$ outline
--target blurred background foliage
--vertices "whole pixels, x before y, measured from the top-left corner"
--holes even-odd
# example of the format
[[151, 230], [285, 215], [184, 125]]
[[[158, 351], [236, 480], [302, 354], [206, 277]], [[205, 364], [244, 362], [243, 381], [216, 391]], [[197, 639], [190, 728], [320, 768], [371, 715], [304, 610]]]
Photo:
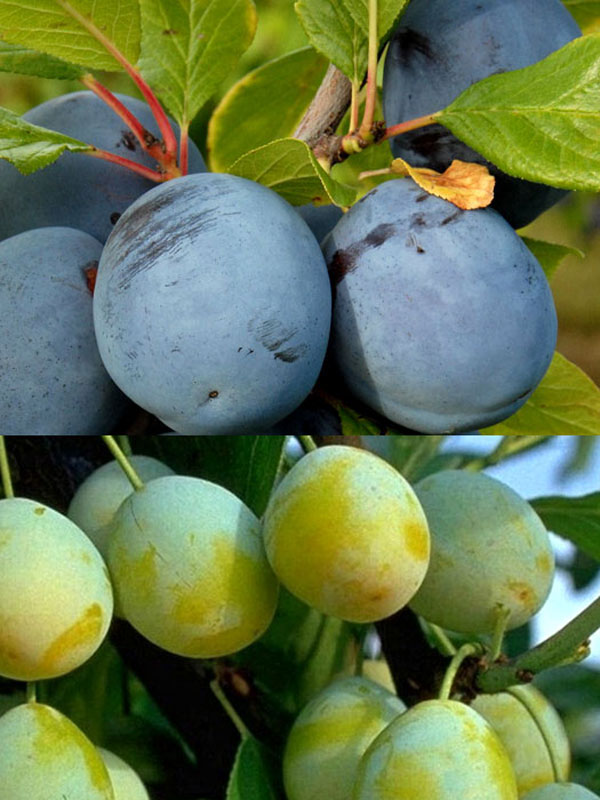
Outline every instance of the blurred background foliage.
[[[564, 202], [544, 214], [525, 230], [529, 236], [580, 248], [586, 255], [584, 260], [572, 255], [565, 259], [553, 281], [553, 287], [559, 318], [558, 350], [581, 368], [600, 385], [600, 202], [597, 196], [571, 194]], [[307, 39], [295, 14], [293, 0], [256, 0], [259, 22], [256, 36], [253, 43], [240, 62], [237, 69], [222, 86], [219, 94], [203, 108], [192, 125], [191, 136], [206, 154], [206, 138], [208, 121], [218, 101], [233, 84], [249, 71], [282, 54], [306, 45]], [[0, 74], [0, 105], [21, 113], [43, 101], [68, 91], [81, 90], [80, 84], [73, 81], [55, 81], [8, 75]], [[359, 171], [379, 168], [389, 158], [389, 148], [386, 144], [378, 148], [372, 148], [336, 168], [338, 178], [354, 184]], [[104, 74], [99, 78], [113, 90], [140, 96], [127, 77], [117, 74]], [[364, 183], [365, 190], [370, 189], [370, 183]]]

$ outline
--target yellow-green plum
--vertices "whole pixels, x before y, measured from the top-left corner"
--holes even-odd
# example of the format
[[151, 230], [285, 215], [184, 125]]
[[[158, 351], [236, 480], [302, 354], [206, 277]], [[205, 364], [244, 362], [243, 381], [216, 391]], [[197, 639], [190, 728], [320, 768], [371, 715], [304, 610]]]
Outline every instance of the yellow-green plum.
[[267, 555], [276, 574], [289, 591], [321, 612], [350, 621], [368, 622], [387, 617], [401, 608], [410, 600], [423, 580], [429, 562], [430, 542], [426, 518], [411, 486], [395, 469], [377, 456], [358, 448], [334, 445], [312, 451], [295, 464], [272, 494], [265, 515], [263, 528]]
[[62, 714], [49, 706], [32, 702], [17, 706], [0, 717], [0, 797], [4, 800], [116, 800], [107, 769], [94, 746], [78, 727]]
[[125, 499], [114, 516], [109, 533], [108, 560], [116, 591], [117, 602], [124, 615], [139, 632], [156, 645], [176, 654], [201, 658], [217, 657], [238, 651], [258, 638], [267, 628], [275, 612], [278, 594], [278, 583], [266, 559], [258, 519], [242, 501], [223, 487], [195, 477], [175, 475], [154, 479]]
[[450, 630], [472, 633], [488, 633], [493, 631], [500, 607], [507, 611], [507, 629], [522, 625], [541, 608], [551, 588], [554, 572], [554, 556], [548, 534], [542, 522], [530, 505], [508, 486], [486, 475], [457, 470], [448, 470], [431, 475], [416, 484], [415, 490], [427, 516], [431, 533], [431, 561], [425, 580], [410, 604], [411, 608], [427, 620]]
[[557, 781], [565, 781], [569, 778], [571, 756], [569, 743], [563, 723], [555, 708], [535, 686], [513, 686], [503, 693], [479, 695], [470, 705], [489, 722], [499, 736], [509, 755], [516, 777], [520, 796], [538, 786]]
[[588, 789], [578, 784], [570, 783], [552, 783], [536, 788], [522, 797], [522, 800], [599, 800], [599, 796]]
[[22, 681], [34, 681], [63, 675], [79, 666], [95, 652], [106, 635], [113, 613], [113, 594], [106, 566], [100, 554], [85, 534], [67, 517], [40, 503], [25, 498], [7, 498], [0, 501], [0, 675]]
[[[107, 558], [107, 537], [109, 524], [122, 501], [132, 493], [133, 487], [116, 460], [103, 465], [90, 474], [77, 489], [68, 508], [67, 516], [81, 528], [94, 543], [103, 556]], [[155, 478], [175, 474], [172, 469], [160, 461], [151, 457], [142, 455], [131, 455], [129, 461], [143, 481], [149, 481]]]
[[122, 759], [115, 754], [103, 748], [97, 748], [98, 751], [106, 767], [111, 781], [114, 794], [114, 800], [150, 800], [148, 793], [143, 783], [138, 775], [133, 768]]
[[377, 735], [406, 708], [400, 699], [374, 682], [362, 677], [351, 677], [337, 680], [316, 696], [304, 707], [294, 722], [285, 747], [283, 763], [283, 777], [288, 800], [316, 800], [321, 797], [330, 800], [349, 800], [360, 758]]
[[396, 719], [377, 736], [361, 759], [352, 800], [463, 800], [517, 800], [518, 795], [515, 777], [509, 758], [500, 740], [491, 727], [476, 711], [461, 703], [449, 700], [431, 700], [418, 704]]

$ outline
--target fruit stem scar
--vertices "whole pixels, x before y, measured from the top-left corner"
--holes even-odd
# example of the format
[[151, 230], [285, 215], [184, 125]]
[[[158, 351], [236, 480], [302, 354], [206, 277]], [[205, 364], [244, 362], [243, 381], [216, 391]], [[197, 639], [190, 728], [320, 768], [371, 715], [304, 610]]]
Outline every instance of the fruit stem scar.
[[0, 434], [0, 472], [5, 498], [14, 498], [14, 493], [8, 460], [4, 436]]

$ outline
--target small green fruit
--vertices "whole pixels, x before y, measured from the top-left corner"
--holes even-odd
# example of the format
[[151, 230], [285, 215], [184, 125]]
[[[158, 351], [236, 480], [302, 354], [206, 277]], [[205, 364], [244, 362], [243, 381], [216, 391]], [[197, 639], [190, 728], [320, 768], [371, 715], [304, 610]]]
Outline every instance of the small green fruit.
[[536, 788], [522, 797], [522, 800], [599, 800], [599, 796], [586, 788], [580, 785], [572, 783], [552, 783]]
[[20, 498], [0, 499], [0, 675], [23, 681], [32, 681], [51, 678], [64, 674], [78, 667], [94, 653], [105, 637], [112, 617], [113, 597], [107, 569], [102, 557], [84, 533], [66, 517], [40, 503]]
[[313, 800], [320, 797], [329, 800], [349, 800], [360, 758], [374, 738], [394, 719], [406, 709], [402, 701], [380, 686], [365, 678], [351, 677], [336, 680], [307, 704], [298, 716], [290, 732], [284, 753], [283, 768], [284, 782], [288, 800]]
[[272, 494], [263, 520], [266, 551], [273, 569], [287, 589], [308, 604], [326, 614], [355, 622], [369, 622], [392, 615], [410, 600], [423, 580], [429, 561], [429, 534], [426, 519], [412, 488], [396, 470], [377, 456], [361, 449], [345, 446], [328, 446], [310, 452], [293, 467]]
[[495, 694], [479, 695], [470, 705], [489, 722], [499, 736], [511, 760], [516, 777], [520, 796], [538, 786], [557, 781], [567, 781], [570, 769], [570, 746], [564, 726], [556, 710], [538, 689], [531, 685], [511, 687], [508, 691]]
[[107, 769], [112, 784], [114, 795], [114, 800], [150, 800], [149, 796], [143, 783], [138, 775], [126, 762], [110, 751], [103, 748], [97, 748], [100, 755]]
[[200, 658], [211, 658], [233, 653], [250, 644], [264, 632], [272, 620], [277, 604], [278, 584], [265, 556], [259, 522], [253, 513], [233, 494], [220, 486], [197, 478], [175, 475], [155, 479], [133, 493], [121, 504], [110, 526], [108, 559], [119, 605], [125, 616], [140, 633], [158, 646], [176, 654]]
[[[107, 538], [109, 524], [122, 501], [133, 492], [133, 487], [120, 466], [115, 460], [103, 465], [90, 474], [77, 489], [68, 508], [67, 516], [85, 532], [94, 543], [103, 556], [107, 557]], [[141, 455], [129, 456], [129, 461], [144, 482], [160, 477], [174, 474], [172, 469], [156, 459]]]
[[431, 563], [423, 584], [410, 603], [410, 607], [427, 620], [450, 630], [471, 633], [488, 633], [493, 632], [500, 606], [509, 612], [507, 628], [512, 629], [523, 624], [540, 609], [549, 594], [554, 574], [554, 557], [548, 534], [542, 522], [530, 505], [506, 485], [486, 475], [456, 470], [448, 470], [431, 475], [414, 486], [430, 525], [432, 546]]
[[95, 747], [80, 730], [66, 717], [54, 709], [38, 703], [27, 703], [12, 709], [0, 718], [0, 797], [4, 800], [81, 800], [116, 800], [107, 770]]
[[517, 800], [518, 795], [515, 778], [507, 752], [489, 724], [471, 708], [459, 702], [447, 700], [432, 700], [418, 704], [393, 721], [373, 742], [361, 760], [352, 798], [358, 800], [460, 800]]

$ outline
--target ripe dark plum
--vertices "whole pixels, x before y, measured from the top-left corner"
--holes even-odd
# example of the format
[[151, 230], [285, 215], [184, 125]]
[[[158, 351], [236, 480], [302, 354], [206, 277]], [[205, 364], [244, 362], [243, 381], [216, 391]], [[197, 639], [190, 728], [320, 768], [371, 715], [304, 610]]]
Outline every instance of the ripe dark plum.
[[208, 173], [183, 177], [159, 186], [134, 203], [119, 220], [102, 254], [94, 298], [95, 327], [101, 356], [112, 377], [128, 396], [179, 433], [253, 433], [268, 428], [299, 406], [315, 384], [325, 355], [331, 315], [331, 294], [324, 258], [310, 229], [289, 204], [270, 189], [237, 176]]
[[311, 203], [296, 208], [296, 210], [308, 225], [318, 242], [321, 242], [343, 215], [342, 209], [335, 205], [330, 205], [316, 206]]
[[381, 184], [348, 211], [322, 244], [335, 290], [331, 346], [331, 354], [350, 390], [361, 400], [391, 420], [419, 432], [436, 433], [474, 429], [503, 420], [523, 405], [548, 369], [556, 342], [557, 322], [551, 291], [540, 265], [508, 223], [493, 209], [462, 211], [450, 203], [425, 193], [409, 179], [398, 179]]
[[102, 245], [87, 233], [68, 228], [50, 227], [28, 231], [0, 242], [0, 429], [7, 434], [98, 434], [113, 429], [126, 405], [126, 401], [109, 377], [101, 362], [94, 336], [91, 293], [88, 288], [85, 270], [97, 264], [102, 250]]
[[[560, 0], [422, 0], [411, 0], [391, 41], [385, 63], [383, 87], [383, 104], [386, 123], [390, 126], [443, 109], [472, 84], [493, 74], [523, 68], [541, 60], [582, 34], [576, 22]], [[566, 191], [505, 175], [440, 125], [431, 125], [395, 137], [391, 142], [393, 154], [416, 166], [426, 166], [443, 172], [454, 158], [486, 164], [496, 177], [494, 207], [516, 228], [526, 225], [564, 196]]]
[[[24, 176], [8, 162], [0, 161], [0, 240], [30, 229], [47, 226], [69, 226], [85, 231], [104, 244], [119, 216], [138, 197], [157, 184], [118, 165], [77, 153], [64, 152], [55, 163], [30, 175]], [[117, 115], [92, 92], [84, 91], [64, 95], [47, 101], [25, 113], [22, 118], [33, 124], [54, 130], [151, 168], [156, 167], [156, 162], [143, 153], [137, 140]], [[158, 136], [158, 129], [149, 106], [141, 100], [118, 94], [117, 96], [148, 130]], [[189, 172], [204, 172], [206, 168], [200, 152], [191, 141]]]

